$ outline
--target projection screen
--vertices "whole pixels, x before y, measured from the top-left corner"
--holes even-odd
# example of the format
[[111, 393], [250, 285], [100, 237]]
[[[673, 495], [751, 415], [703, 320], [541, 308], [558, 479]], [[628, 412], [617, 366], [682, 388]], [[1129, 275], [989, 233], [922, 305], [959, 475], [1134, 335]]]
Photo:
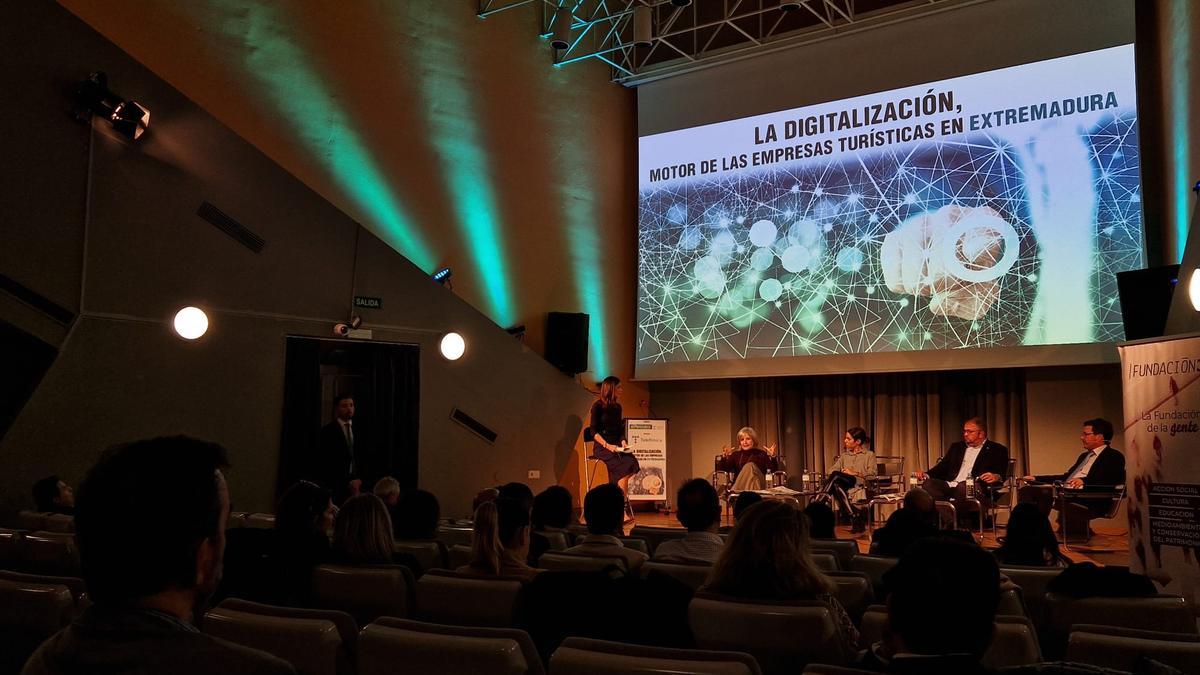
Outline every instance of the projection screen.
[[1121, 45], [843, 99], [642, 136], [639, 140], [639, 228], [637, 377], [649, 379], [1111, 362], [1123, 333], [1114, 273], [1144, 266], [1133, 45]]

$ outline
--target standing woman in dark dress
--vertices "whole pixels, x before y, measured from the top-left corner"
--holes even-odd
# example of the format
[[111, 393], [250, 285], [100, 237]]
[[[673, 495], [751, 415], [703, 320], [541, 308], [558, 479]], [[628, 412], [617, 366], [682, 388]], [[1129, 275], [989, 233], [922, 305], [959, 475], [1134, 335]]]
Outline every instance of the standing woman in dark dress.
[[[629, 479], [640, 470], [640, 466], [634, 454], [618, 451], [626, 447], [622, 410], [618, 400], [621, 389], [620, 380], [614, 376], [609, 376], [602, 381], [598, 400], [592, 405], [590, 427], [594, 437], [593, 455], [605, 463], [609, 474], [609, 482], [618, 485], [623, 493], [627, 493]], [[626, 496], [627, 513], [632, 520], [632, 513]]]

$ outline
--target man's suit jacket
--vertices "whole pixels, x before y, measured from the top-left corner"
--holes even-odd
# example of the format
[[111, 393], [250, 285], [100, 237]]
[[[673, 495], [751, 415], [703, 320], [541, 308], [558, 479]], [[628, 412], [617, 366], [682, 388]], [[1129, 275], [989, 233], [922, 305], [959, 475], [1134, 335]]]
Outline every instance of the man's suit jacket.
[[[335, 503], [339, 505], [348, 493], [348, 483], [353, 477], [350, 470], [352, 456], [345, 435], [340, 424], [336, 420], [321, 428], [318, 437], [317, 447], [309, 473], [309, 478], [329, 489], [333, 492]], [[358, 430], [354, 428], [356, 445], [358, 441]]]
[[[977, 479], [981, 474], [991, 472], [1005, 478], [1008, 468], [1009, 451], [1005, 446], [989, 439], [985, 441], [970, 473], [972, 477]], [[959, 441], [952, 444], [941, 461], [927, 472], [930, 477], [952, 482], [959, 472], [966, 452], [966, 442]]]
[[[1126, 464], [1124, 455], [1119, 451], [1109, 446], [1100, 453], [1089, 470], [1088, 475], [1082, 479], [1085, 486], [1110, 486], [1124, 485], [1126, 478]], [[1086, 457], [1082, 455], [1074, 464], [1062, 474], [1036, 476], [1038, 481], [1045, 482], [1064, 481]]]

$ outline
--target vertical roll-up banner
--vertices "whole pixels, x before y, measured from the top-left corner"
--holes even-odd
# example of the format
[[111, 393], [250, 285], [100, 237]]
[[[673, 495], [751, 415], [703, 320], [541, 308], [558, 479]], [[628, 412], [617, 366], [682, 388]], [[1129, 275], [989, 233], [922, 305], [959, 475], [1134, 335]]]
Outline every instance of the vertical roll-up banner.
[[1195, 607], [1200, 598], [1200, 335], [1192, 334], [1171, 339], [1128, 343], [1119, 346], [1123, 372], [1124, 431], [1127, 448], [1127, 476], [1130, 560], [1131, 571], [1147, 575], [1164, 586], [1164, 592], [1184, 595]]
[[667, 419], [627, 418], [626, 423], [626, 438], [630, 449], [638, 460], [641, 469], [630, 481], [627, 494], [630, 500], [655, 501], [667, 500], [666, 463], [666, 439]]

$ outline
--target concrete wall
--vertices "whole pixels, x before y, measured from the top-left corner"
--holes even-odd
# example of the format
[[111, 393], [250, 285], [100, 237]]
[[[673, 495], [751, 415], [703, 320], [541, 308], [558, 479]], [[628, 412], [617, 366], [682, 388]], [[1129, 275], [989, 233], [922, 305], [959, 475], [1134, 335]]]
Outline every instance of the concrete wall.
[[[190, 100], [55, 3], [38, 1], [0, 5], [0, 37], [11, 49], [5, 63], [28, 123], [4, 139], [7, 161], [0, 185], [0, 272], [80, 315], [68, 330], [6, 296], [0, 304], [0, 317], [60, 347], [60, 355], [0, 445], [0, 509], [27, 507], [32, 480], [55, 471], [74, 484], [104, 446], [156, 434], [187, 433], [225, 443], [232, 453], [231, 492], [238, 509], [271, 510], [282, 416], [285, 335], [332, 337], [332, 325], [348, 316], [353, 292], [383, 297], [383, 309], [361, 312], [376, 338], [421, 345], [420, 485], [438, 494], [448, 515], [466, 515], [472, 494], [483, 485], [525, 479], [536, 491], [562, 478], [567, 485], [577, 484], [576, 440], [592, 396], [459, 297], [429, 280], [427, 275]], [[107, 70], [114, 90], [154, 103], [152, 131], [138, 144], [127, 143], [103, 123], [81, 124], [70, 119], [72, 85], [97, 67]], [[261, 254], [251, 252], [195, 215], [201, 200], [211, 201], [268, 241]], [[193, 344], [171, 334], [168, 317], [185, 304], [205, 306], [213, 320], [209, 334]], [[473, 415], [500, 433], [496, 445], [488, 445], [448, 419], [454, 405]], [[450, 328], [464, 333], [470, 346], [462, 361], [449, 363], [437, 356], [436, 340]], [[527, 470], [540, 470], [541, 479], [527, 480]]]

